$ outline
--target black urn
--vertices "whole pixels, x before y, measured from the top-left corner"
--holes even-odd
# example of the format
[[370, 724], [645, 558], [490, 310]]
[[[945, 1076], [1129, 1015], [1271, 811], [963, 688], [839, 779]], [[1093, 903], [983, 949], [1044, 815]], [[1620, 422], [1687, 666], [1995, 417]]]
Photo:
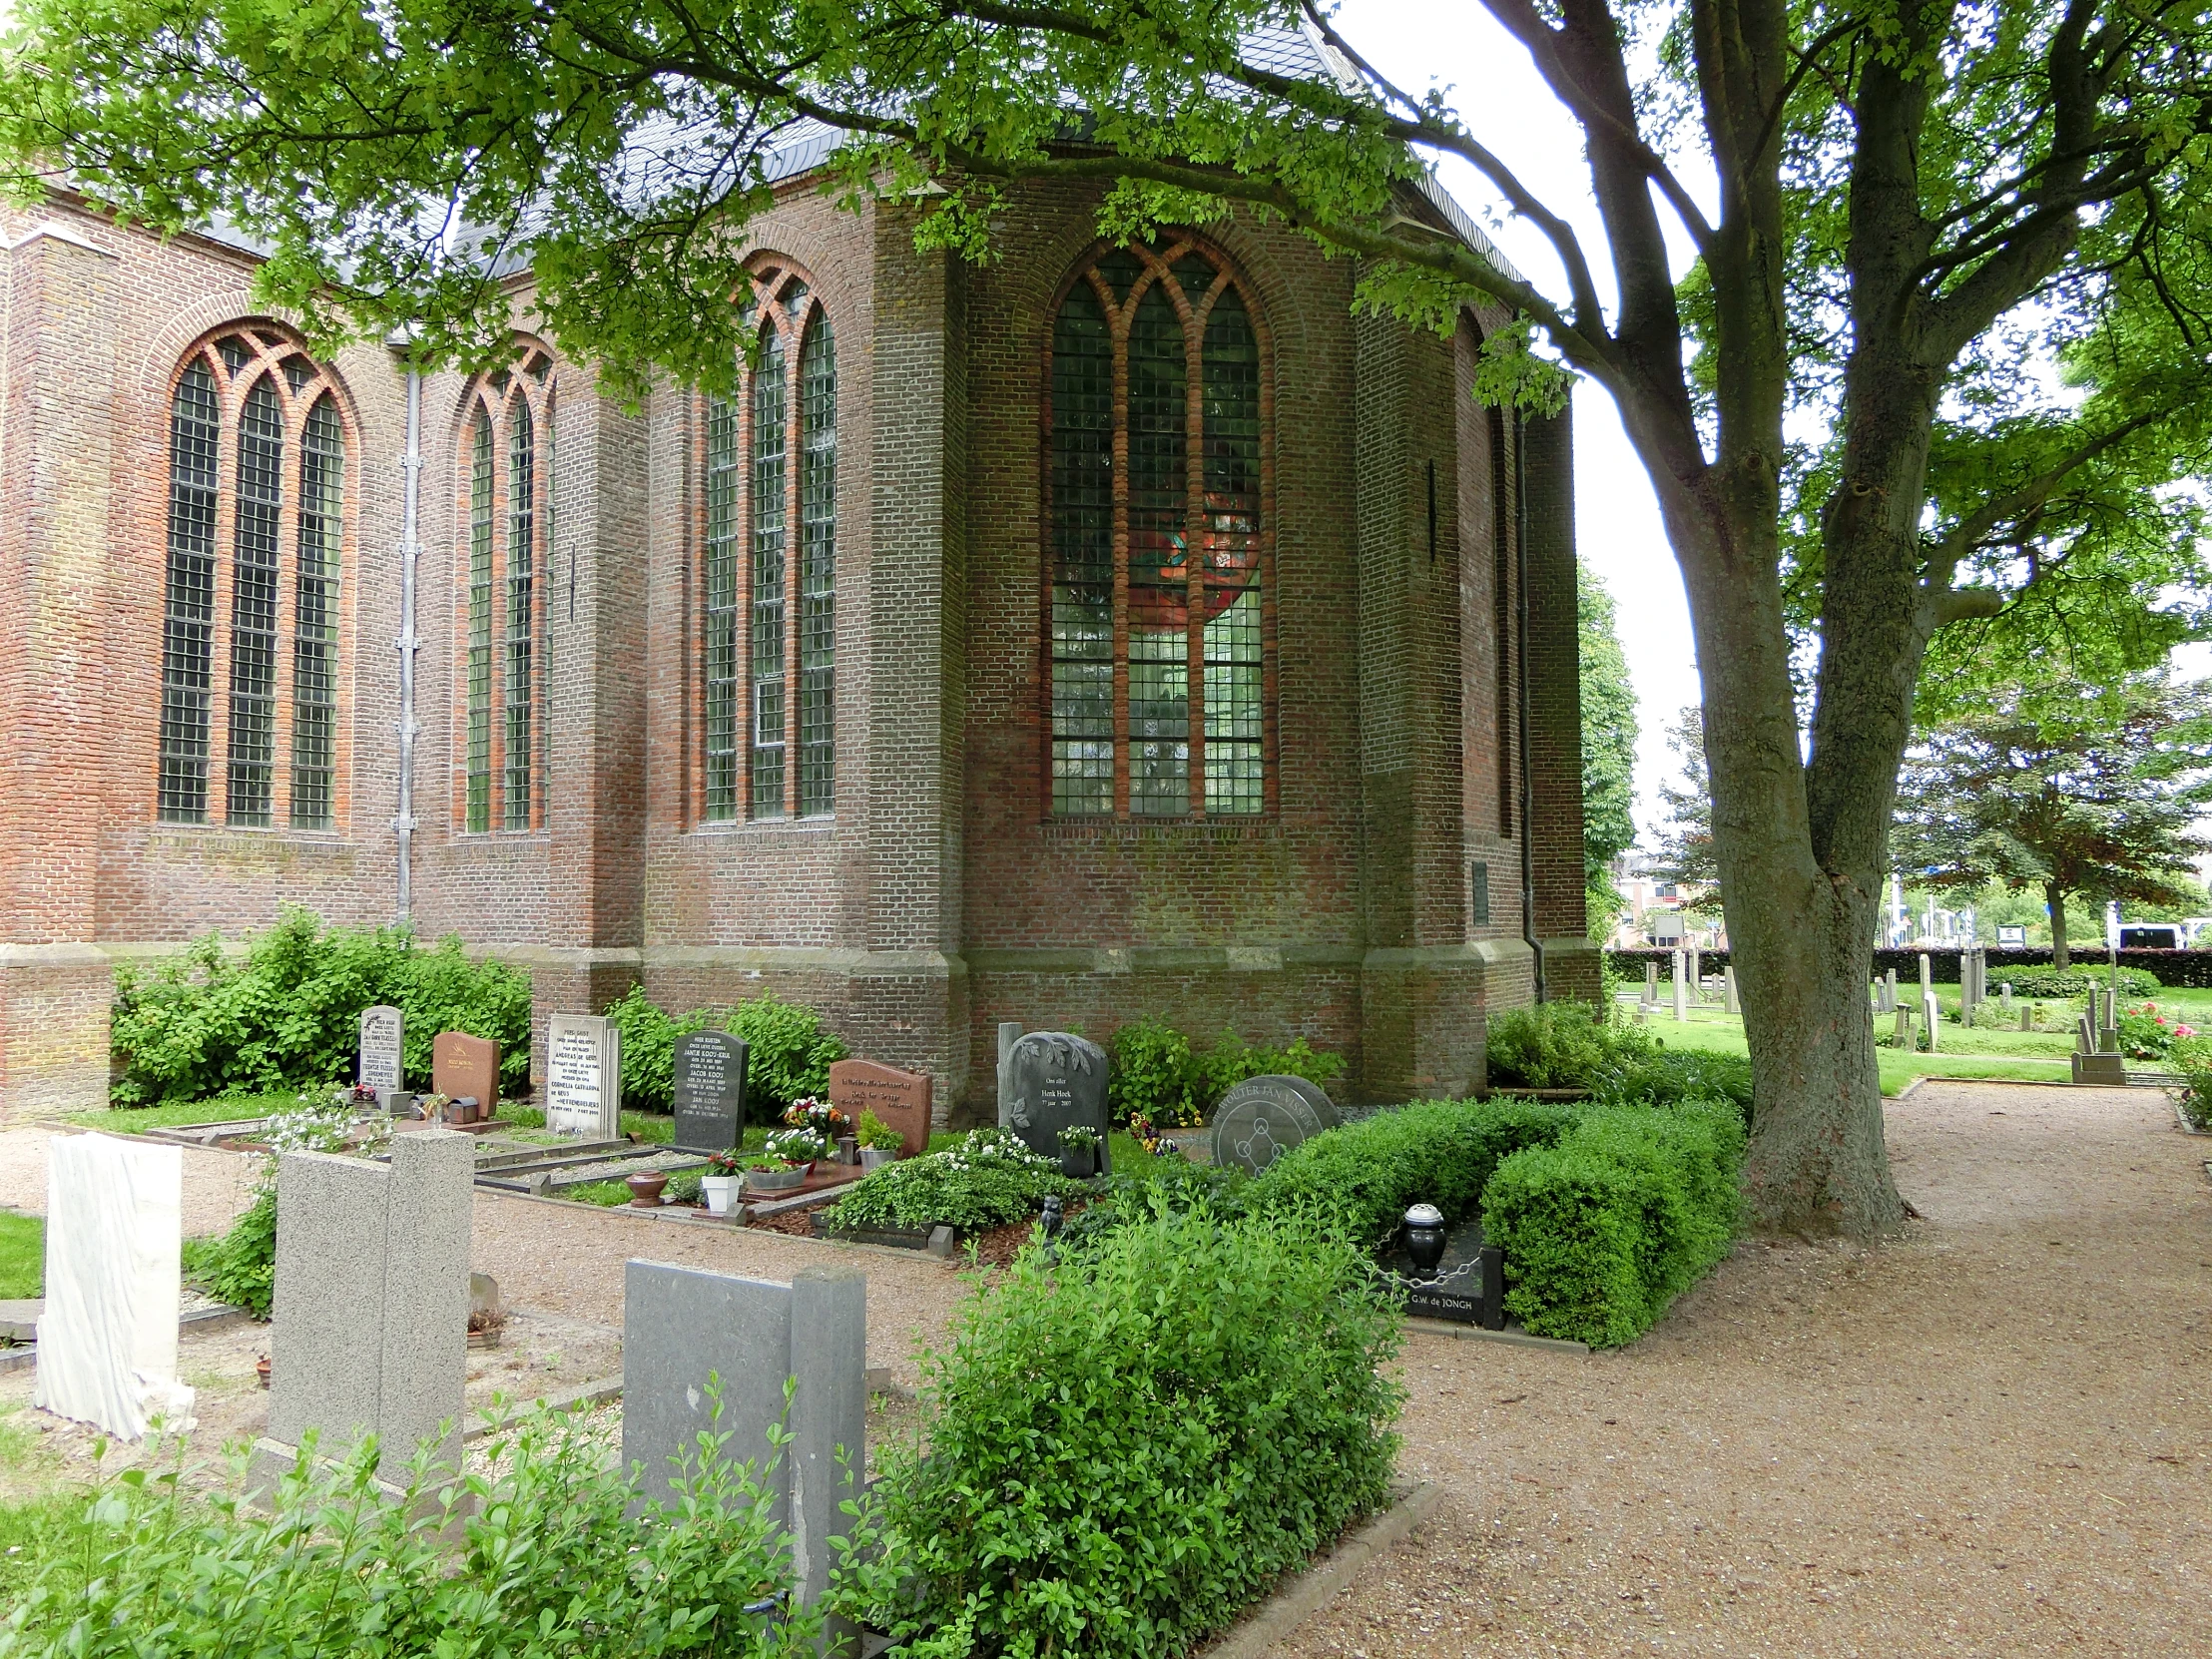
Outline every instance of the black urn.
[[1446, 1241], [1442, 1216], [1434, 1206], [1421, 1202], [1410, 1207], [1404, 1214], [1404, 1228], [1407, 1254], [1418, 1273], [1425, 1276], [1433, 1273], [1443, 1257]]

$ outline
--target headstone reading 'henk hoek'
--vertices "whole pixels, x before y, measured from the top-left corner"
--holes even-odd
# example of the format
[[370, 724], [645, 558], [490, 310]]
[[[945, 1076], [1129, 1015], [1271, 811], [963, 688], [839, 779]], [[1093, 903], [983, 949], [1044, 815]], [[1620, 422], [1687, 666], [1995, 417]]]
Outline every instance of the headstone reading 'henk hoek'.
[[1107, 1092], [1108, 1064], [1105, 1051], [1085, 1038], [1068, 1033], [1031, 1032], [1020, 1037], [1011, 1048], [1005, 1065], [1003, 1120], [1031, 1149], [1058, 1160], [1063, 1150], [1058, 1137], [1062, 1129], [1078, 1126], [1093, 1128], [1100, 1137], [1100, 1173], [1110, 1173], [1107, 1139], [1110, 1127]]
[[603, 1017], [555, 1013], [548, 1018], [546, 1076], [546, 1128], [560, 1134], [612, 1139], [618, 1133], [620, 1101], [620, 1029]]
[[863, 1111], [868, 1111], [901, 1134], [900, 1158], [913, 1157], [926, 1153], [931, 1124], [932, 1080], [927, 1074], [909, 1072], [865, 1060], [850, 1059], [834, 1062], [829, 1070], [829, 1101], [856, 1126]]
[[1257, 1175], [1285, 1153], [1338, 1124], [1338, 1113], [1326, 1093], [1307, 1079], [1285, 1075], [1269, 1075], [1249, 1079], [1226, 1092], [1216, 1107], [1213, 1130], [1214, 1163], [1218, 1166], [1240, 1168]]
[[398, 1007], [376, 1006], [363, 1010], [359, 1019], [357, 1083], [375, 1091], [379, 1108], [389, 1111], [392, 1094], [402, 1087], [402, 1051], [403, 1017]]
[[456, 1100], [466, 1097], [476, 1098], [487, 1116], [497, 1107], [500, 1052], [497, 1042], [462, 1032], [440, 1032], [434, 1040], [432, 1054], [432, 1091]]
[[714, 1154], [737, 1148], [743, 1133], [746, 1111], [748, 1046], [744, 1040], [724, 1031], [703, 1030], [678, 1037], [674, 1049], [674, 1147], [680, 1151]]

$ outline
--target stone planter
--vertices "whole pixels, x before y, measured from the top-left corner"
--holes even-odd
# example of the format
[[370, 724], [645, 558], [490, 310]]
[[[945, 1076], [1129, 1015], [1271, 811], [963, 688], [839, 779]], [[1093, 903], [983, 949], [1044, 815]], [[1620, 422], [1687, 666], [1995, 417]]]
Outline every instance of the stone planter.
[[662, 1195], [669, 1178], [665, 1172], [637, 1172], [625, 1178], [625, 1183], [632, 1195], [631, 1206], [643, 1208], [657, 1208], [662, 1206]]
[[739, 1185], [739, 1177], [732, 1175], [705, 1175], [700, 1178], [702, 1198], [710, 1214], [721, 1215], [729, 1213], [733, 1197]]
[[775, 1171], [748, 1169], [744, 1174], [745, 1191], [750, 1194], [789, 1194], [802, 1186], [811, 1170], [811, 1165], [796, 1165], [787, 1169]]
[[1074, 1179], [1089, 1179], [1097, 1172], [1098, 1147], [1069, 1147], [1063, 1146], [1060, 1155], [1060, 1161], [1063, 1174]]
[[900, 1149], [895, 1147], [862, 1147], [859, 1151], [859, 1161], [864, 1172], [872, 1172], [896, 1161]]

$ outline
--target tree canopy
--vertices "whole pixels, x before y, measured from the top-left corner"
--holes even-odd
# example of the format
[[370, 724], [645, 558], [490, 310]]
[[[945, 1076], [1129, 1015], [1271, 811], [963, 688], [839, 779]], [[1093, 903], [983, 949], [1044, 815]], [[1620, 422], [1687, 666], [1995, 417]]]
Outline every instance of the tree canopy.
[[[1425, 327], [1456, 328], [1472, 299], [1498, 300], [1521, 320], [1484, 339], [1479, 394], [1555, 408], [1571, 374], [1612, 396], [1653, 484], [1695, 627], [1719, 862], [1759, 1099], [1745, 1181], [1756, 1218], [1779, 1227], [1881, 1233], [1904, 1215], [1888, 1170], [1866, 980], [1898, 779], [1925, 672], [2064, 646], [2084, 673], [2123, 673], [2198, 624], [2172, 588], [2200, 581], [2178, 479], [2204, 472], [2212, 266], [2212, 13], [2142, 0], [1479, 0], [1582, 129], [1602, 257], [1483, 140], [1486, 100], [1390, 85], [1315, 0], [23, 0], [0, 84], [0, 143], [23, 190], [56, 179], [163, 227], [223, 218], [269, 244], [263, 292], [333, 328], [412, 325], [425, 355], [491, 356], [511, 321], [497, 273], [527, 262], [542, 326], [633, 389], [655, 368], [718, 385], [734, 374], [740, 258], [792, 140], [827, 126], [831, 189], [904, 206], [922, 243], [988, 261], [995, 208], [1019, 181], [1096, 183], [1105, 236], [1238, 214], [1275, 219], [1362, 263], [1357, 300]], [[1551, 245], [1562, 276], [1539, 285], [1442, 228], [1410, 188], [1435, 155], [1459, 157]]]
[[2212, 848], [2191, 827], [2212, 802], [2212, 693], [2153, 670], [2100, 690], [2074, 682], [2013, 685], [1983, 710], [1936, 730], [1908, 756], [1901, 788], [1896, 845], [1898, 862], [1918, 887], [1971, 891], [1993, 880], [2040, 892], [2049, 912], [2055, 963], [2068, 960], [2066, 898], [2187, 906], [2199, 896], [2192, 860]]
[[1634, 773], [1638, 732], [1637, 701], [1617, 632], [1615, 602], [1601, 579], [1584, 564], [1578, 566], [1578, 633], [1585, 873], [1593, 937], [1602, 937], [1621, 908], [1621, 898], [1611, 879], [1611, 861], [1635, 843]]

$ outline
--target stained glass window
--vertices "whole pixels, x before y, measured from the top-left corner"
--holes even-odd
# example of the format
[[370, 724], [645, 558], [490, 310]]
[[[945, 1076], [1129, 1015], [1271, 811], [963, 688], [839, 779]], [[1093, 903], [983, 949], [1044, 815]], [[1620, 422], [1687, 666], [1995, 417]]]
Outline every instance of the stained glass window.
[[1262, 339], [1244, 292], [1215, 253], [1185, 240], [1162, 246], [1110, 249], [1074, 281], [1055, 319], [1051, 355], [1046, 579], [1050, 621], [1050, 808], [1057, 817], [1245, 817], [1267, 811], [1268, 793], [1266, 421]]

